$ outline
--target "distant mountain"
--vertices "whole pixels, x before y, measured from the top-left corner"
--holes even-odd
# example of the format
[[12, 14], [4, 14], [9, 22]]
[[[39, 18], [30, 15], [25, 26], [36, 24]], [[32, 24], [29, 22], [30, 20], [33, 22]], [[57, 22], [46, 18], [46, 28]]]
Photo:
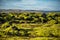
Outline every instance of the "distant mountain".
[[3, 12], [7, 13], [12, 12], [18, 13], [23, 12], [60, 12], [60, 11], [50, 11], [38, 10], [26, 10], [14, 9], [0, 9], [0, 13]]

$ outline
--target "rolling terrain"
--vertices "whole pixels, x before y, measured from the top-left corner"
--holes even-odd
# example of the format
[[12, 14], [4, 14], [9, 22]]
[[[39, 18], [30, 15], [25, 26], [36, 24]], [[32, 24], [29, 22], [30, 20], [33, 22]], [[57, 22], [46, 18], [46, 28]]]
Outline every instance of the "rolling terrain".
[[0, 10], [0, 40], [60, 40], [60, 12], [58, 11], [38, 11], [34, 10], [36, 11], [32, 10], [13, 10], [9, 9], [11, 10]]

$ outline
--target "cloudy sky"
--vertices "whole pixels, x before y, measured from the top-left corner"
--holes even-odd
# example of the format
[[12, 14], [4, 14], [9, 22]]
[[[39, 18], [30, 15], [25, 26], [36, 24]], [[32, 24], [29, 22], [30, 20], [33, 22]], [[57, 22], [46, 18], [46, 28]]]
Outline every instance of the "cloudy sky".
[[60, 11], [60, 0], [0, 0], [0, 9], [15, 9], [28, 10], [42, 10], [53, 11], [51, 10], [56, 11]]

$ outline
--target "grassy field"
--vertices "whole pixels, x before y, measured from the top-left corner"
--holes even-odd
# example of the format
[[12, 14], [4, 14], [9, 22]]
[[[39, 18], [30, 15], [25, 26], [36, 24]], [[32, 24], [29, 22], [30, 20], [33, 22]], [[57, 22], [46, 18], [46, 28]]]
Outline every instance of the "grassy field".
[[31, 38], [27, 37], [29, 38], [25, 37], [9, 37], [11, 38], [7, 37], [9, 38], [0, 38], [0, 40], [60, 40], [60, 38], [48, 37], [38, 37], [32, 38], [34, 37]]
[[49, 12], [45, 13], [41, 12], [27, 12], [15, 13], [9, 12], [11, 13], [6, 13], [2, 12], [1, 14], [0, 12], [0, 40], [60, 40], [60, 12]]

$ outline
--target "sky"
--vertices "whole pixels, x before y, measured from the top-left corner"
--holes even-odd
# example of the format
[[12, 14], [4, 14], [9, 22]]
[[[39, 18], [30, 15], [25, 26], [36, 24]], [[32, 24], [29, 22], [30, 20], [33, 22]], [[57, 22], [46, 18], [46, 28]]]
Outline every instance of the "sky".
[[60, 11], [60, 0], [0, 0], [0, 9], [15, 9], [28, 10], [39, 10], [52, 11]]

